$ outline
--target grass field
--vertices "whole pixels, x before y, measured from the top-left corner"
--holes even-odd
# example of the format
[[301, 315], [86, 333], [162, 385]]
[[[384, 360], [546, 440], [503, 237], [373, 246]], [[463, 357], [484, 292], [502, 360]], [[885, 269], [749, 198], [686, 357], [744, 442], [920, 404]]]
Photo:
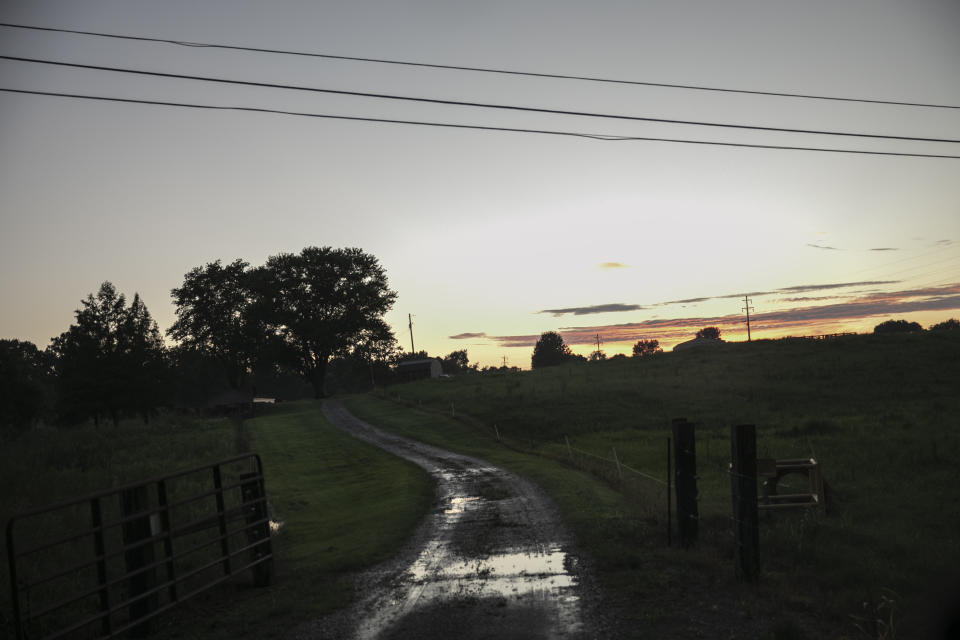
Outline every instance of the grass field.
[[[157, 619], [157, 638], [277, 637], [300, 622], [349, 603], [355, 595], [349, 572], [385, 559], [395, 552], [432, 504], [434, 493], [430, 477], [417, 467], [349, 437], [325, 423], [319, 402], [308, 401], [278, 405], [270, 414], [246, 421], [244, 441], [263, 458], [271, 518], [283, 524], [274, 536], [275, 578], [273, 586], [255, 590], [244, 577], [189, 601]], [[78, 496], [89, 492], [216, 461], [234, 455], [237, 439], [233, 425], [227, 420], [201, 420], [166, 416], [149, 424], [121, 422], [120, 428], [81, 426], [69, 429], [33, 431], [4, 445], [0, 458], [0, 479], [4, 484], [0, 514], [5, 522], [12, 513]], [[5, 561], [0, 570], [4, 635], [12, 635]]]
[[[471, 451], [511, 466], [488, 448], [497, 446], [494, 428], [513, 446], [556, 461], [568, 457], [565, 435], [573, 447], [610, 460], [604, 477], [611, 479], [612, 447], [620, 461], [657, 479], [666, 473], [665, 440], [671, 418], [683, 416], [696, 423], [702, 542], [700, 552], [686, 555], [709, 575], [732, 573], [730, 528], [729, 427], [733, 424], [757, 424], [760, 457], [817, 457], [833, 497], [829, 516], [819, 511], [765, 515], [761, 526], [762, 592], [786, 616], [817, 623], [819, 632], [839, 637], [880, 636], [869, 621], [892, 616], [900, 637], [921, 637], [931, 616], [930, 605], [956, 584], [960, 567], [960, 338], [946, 332], [895, 336], [853, 336], [824, 341], [791, 340], [723, 345], [715, 349], [664, 354], [644, 360], [628, 359], [515, 373], [489, 374], [425, 381], [391, 388], [387, 395], [413, 409], [445, 419], [449, 426], [415, 427], [399, 417], [395, 428], [451, 448]], [[615, 542], [631, 538], [648, 548], [663, 542], [660, 530], [625, 492], [632, 507], [619, 522], [607, 518], [605, 528]], [[650, 566], [626, 544], [611, 544], [577, 527], [589, 547], [604, 556], [621, 557], [623, 566]], [[650, 585], [620, 567], [602, 577], [617, 590], [641, 596]], [[382, 402], [366, 398], [347, 405], [379, 424], [391, 413]], [[659, 500], [659, 485], [652, 482], [639, 494], [642, 501]], [[575, 480], [543, 485], [555, 495]], [[578, 509], [568, 504], [566, 514], [575, 520]]]

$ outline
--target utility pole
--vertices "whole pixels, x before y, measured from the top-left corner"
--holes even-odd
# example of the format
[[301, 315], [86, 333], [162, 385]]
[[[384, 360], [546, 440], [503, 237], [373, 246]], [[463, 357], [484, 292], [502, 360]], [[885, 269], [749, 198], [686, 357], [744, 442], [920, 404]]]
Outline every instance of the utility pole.
[[506, 367], [507, 363], [507, 358], [508, 357], [504, 356], [502, 358], [503, 363], [503, 367]]
[[412, 325], [412, 315], [408, 313], [408, 318], [410, 335], [411, 343], [411, 353], [415, 353], [414, 342], [413, 338]]
[[745, 294], [744, 298], [745, 306], [742, 310], [746, 311], [746, 319], [748, 335], [748, 342], [752, 341], [751, 340], [750, 325], [750, 311], [754, 308], [750, 306], [750, 300]]
[[596, 337], [597, 348], [597, 352], [599, 355], [601, 342], [600, 339], [599, 334], [597, 334]]

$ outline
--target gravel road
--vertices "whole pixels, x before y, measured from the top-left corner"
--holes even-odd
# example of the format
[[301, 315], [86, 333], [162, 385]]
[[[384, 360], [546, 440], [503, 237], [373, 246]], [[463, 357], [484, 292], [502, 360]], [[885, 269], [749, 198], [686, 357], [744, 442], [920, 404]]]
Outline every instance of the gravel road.
[[391, 560], [365, 572], [359, 579], [361, 598], [352, 608], [299, 627], [293, 637], [369, 640], [375, 638], [456, 638], [466, 640], [484, 638], [584, 638], [593, 636], [583, 623], [580, 578], [583, 570], [568, 552], [571, 540], [555, 507], [542, 490], [529, 481], [485, 461], [387, 433], [353, 416], [338, 401], [326, 401], [323, 411], [330, 423], [356, 437], [423, 467], [437, 482], [437, 503], [407, 544]]

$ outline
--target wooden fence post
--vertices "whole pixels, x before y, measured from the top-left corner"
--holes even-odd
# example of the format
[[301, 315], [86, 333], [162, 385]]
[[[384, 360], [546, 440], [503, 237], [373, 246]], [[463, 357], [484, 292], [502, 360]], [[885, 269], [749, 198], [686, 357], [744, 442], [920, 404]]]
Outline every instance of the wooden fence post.
[[[262, 475], [258, 472], [240, 474], [241, 483], [241, 494], [247, 526], [246, 533], [248, 544], [257, 544], [250, 551], [251, 561], [257, 561], [271, 555], [270, 529], [263, 486]], [[269, 586], [272, 578], [272, 558], [258, 562], [252, 568], [254, 586], [259, 587]]]
[[[138, 597], [154, 588], [156, 584], [156, 568], [143, 569], [155, 563], [154, 542], [142, 542], [152, 537], [150, 514], [136, 515], [148, 509], [150, 504], [147, 486], [142, 485], [120, 492], [122, 518], [133, 518], [122, 525], [122, 538], [125, 547], [135, 546], [124, 552], [126, 571], [128, 575], [128, 600], [136, 600], [129, 605], [129, 614], [131, 622], [141, 619], [156, 610], [158, 606], [158, 597], [156, 593], [143, 597]], [[130, 629], [131, 637], [143, 637], [149, 634], [151, 630], [150, 622], [146, 621]]]
[[694, 424], [683, 418], [677, 418], [672, 421], [674, 452], [678, 531], [681, 547], [688, 548], [696, 544], [698, 537], [698, 526], [699, 522], [695, 440]]
[[756, 432], [755, 425], [736, 425], [731, 428], [731, 477], [735, 542], [735, 571], [738, 581], [752, 583], [757, 581], [759, 574], [759, 538], [757, 492]]
[[668, 547], [672, 546], [672, 514], [671, 510], [672, 496], [671, 486], [672, 482], [672, 477], [671, 466], [672, 462], [671, 449], [671, 438], [667, 436], [666, 441], [667, 458], [666, 462], [667, 466], [667, 477], [666, 481], [667, 493], [667, 543]]

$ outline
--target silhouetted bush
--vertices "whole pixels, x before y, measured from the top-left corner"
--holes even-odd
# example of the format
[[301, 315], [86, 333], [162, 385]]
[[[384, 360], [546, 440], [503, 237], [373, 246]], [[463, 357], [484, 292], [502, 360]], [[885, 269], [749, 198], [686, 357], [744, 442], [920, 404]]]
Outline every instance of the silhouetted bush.
[[917, 332], [922, 331], [922, 326], [916, 322], [909, 322], [905, 320], [888, 320], [874, 327], [874, 334], [895, 333], [900, 333]]
[[930, 331], [934, 331], [955, 330], [960, 329], [960, 322], [956, 319], [948, 319], [948, 320], [935, 324], [930, 327]]

